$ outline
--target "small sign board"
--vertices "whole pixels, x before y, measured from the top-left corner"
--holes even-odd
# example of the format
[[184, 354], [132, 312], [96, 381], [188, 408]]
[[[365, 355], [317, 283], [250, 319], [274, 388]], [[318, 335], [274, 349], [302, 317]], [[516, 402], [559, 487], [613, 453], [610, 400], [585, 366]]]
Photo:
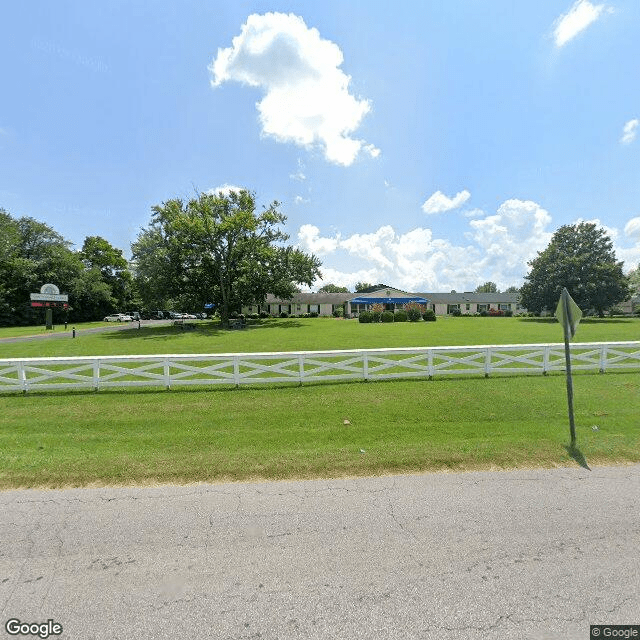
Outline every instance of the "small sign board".
[[42, 285], [39, 293], [31, 293], [30, 296], [31, 301], [56, 302], [68, 302], [68, 294], [60, 294], [59, 288], [56, 285], [49, 283]]

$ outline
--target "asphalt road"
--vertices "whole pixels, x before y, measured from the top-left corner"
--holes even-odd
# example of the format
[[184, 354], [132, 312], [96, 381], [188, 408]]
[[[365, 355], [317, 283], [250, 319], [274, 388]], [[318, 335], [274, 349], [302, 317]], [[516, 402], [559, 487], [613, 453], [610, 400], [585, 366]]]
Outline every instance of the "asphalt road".
[[589, 624], [640, 624], [640, 465], [613, 468], [537, 470], [405, 476], [317, 481], [51, 491], [12, 491], [0, 493], [0, 637], [10, 637], [4, 629], [8, 618], [40, 623], [50, 618], [63, 626], [62, 639], [196, 638], [271, 639], [301, 638], [366, 639], [589, 639]]

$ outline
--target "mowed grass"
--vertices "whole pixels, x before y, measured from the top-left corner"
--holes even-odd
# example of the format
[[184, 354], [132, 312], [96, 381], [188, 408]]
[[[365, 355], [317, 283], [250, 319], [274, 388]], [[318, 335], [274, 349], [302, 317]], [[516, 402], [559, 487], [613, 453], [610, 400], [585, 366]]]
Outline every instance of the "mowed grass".
[[[256, 321], [243, 330], [224, 330], [215, 321], [194, 322], [195, 329], [186, 331], [174, 326], [146, 324], [140, 329], [136, 326], [122, 330], [110, 330], [99, 333], [87, 333], [80, 327], [74, 340], [71, 336], [19, 342], [0, 342], [0, 358], [97, 355], [129, 355], [246, 352], [310, 351], [319, 350], [495, 344], [555, 343], [563, 340], [562, 329], [554, 318], [519, 318], [445, 317], [433, 322], [374, 324], [361, 324], [354, 320], [327, 318], [300, 319], [296, 318]], [[580, 342], [631, 341], [640, 339], [640, 318], [589, 319], [581, 321], [575, 340]]]
[[9, 488], [238, 481], [260, 479], [315, 478], [450, 470], [495, 469], [631, 462], [640, 462], [640, 373], [578, 374], [574, 381], [578, 450], [570, 451], [564, 376], [541, 376], [327, 384], [293, 387], [278, 386], [229, 390], [149, 391], [11, 394], [0, 396], [0, 489]]
[[6, 327], [0, 327], [0, 339], [16, 337], [47, 336], [56, 336], [60, 334], [69, 335], [75, 326], [78, 331], [92, 328], [109, 326], [109, 323], [98, 321], [99, 322], [73, 323], [68, 323], [67, 329], [64, 328], [64, 323], [60, 324], [56, 324], [52, 330], [47, 330], [44, 325], [32, 326]]

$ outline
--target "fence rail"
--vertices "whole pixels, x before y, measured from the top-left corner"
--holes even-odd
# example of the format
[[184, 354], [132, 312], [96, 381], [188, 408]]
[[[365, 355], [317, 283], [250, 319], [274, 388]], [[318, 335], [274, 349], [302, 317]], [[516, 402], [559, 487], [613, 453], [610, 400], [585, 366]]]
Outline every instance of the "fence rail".
[[[564, 344], [453, 346], [410, 348], [260, 353], [70, 357], [0, 359], [0, 391], [28, 391], [42, 389], [92, 388], [96, 390], [112, 387], [146, 386], [168, 388], [186, 385], [233, 385], [293, 382], [297, 383], [342, 380], [376, 380], [464, 375], [518, 374], [545, 373], [565, 370]], [[589, 370], [603, 372], [616, 369], [640, 369], [640, 342], [607, 342], [603, 343], [575, 343], [571, 345], [572, 366], [574, 370]]]

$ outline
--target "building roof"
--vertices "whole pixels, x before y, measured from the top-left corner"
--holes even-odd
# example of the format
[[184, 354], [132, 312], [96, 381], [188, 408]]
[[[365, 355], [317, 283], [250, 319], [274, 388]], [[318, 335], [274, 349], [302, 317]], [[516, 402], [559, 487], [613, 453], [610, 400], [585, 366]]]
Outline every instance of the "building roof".
[[468, 303], [493, 304], [517, 303], [519, 299], [519, 293], [481, 293], [467, 292], [445, 293], [428, 293], [424, 292], [412, 293], [388, 287], [364, 294], [345, 292], [340, 293], [310, 292], [297, 293], [289, 299], [285, 300], [277, 298], [269, 293], [266, 298], [266, 304], [332, 304], [336, 305], [361, 298], [366, 298], [368, 303], [389, 299], [394, 302], [400, 302], [418, 298], [423, 298], [434, 304], [461, 304]]
[[304, 292], [294, 294], [290, 299], [284, 300], [276, 297], [269, 293], [266, 298], [266, 304], [341, 304], [351, 299], [355, 294], [346, 292], [338, 293], [327, 293], [323, 292], [319, 293]]

